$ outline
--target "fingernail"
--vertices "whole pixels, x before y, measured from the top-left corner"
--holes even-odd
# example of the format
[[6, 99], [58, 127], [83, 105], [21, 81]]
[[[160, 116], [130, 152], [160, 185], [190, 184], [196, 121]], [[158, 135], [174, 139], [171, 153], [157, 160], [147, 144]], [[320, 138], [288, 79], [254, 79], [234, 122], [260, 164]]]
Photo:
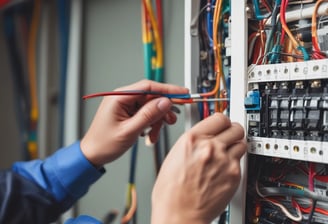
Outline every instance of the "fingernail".
[[171, 108], [172, 104], [170, 100], [165, 98], [161, 98], [157, 105], [157, 106], [160, 111], [165, 112], [169, 110]]

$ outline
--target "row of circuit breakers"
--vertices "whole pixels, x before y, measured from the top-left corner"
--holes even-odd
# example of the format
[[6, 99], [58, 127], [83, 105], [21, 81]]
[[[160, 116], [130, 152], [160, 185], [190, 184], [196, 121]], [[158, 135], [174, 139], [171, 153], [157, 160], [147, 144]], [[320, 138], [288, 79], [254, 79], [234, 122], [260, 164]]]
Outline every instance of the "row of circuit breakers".
[[322, 59], [303, 62], [259, 65], [249, 67], [248, 72], [247, 95], [245, 99], [245, 108], [247, 112], [247, 131], [249, 142], [249, 152], [256, 154], [324, 163], [328, 163], [328, 59]]

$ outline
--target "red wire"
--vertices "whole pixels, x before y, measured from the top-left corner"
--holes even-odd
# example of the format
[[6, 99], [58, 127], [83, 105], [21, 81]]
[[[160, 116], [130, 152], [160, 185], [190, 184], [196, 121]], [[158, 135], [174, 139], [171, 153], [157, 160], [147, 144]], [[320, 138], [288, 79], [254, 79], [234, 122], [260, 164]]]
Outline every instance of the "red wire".
[[162, 1], [160, 0], [156, 0], [156, 10], [158, 25], [160, 37], [163, 38], [163, 22], [162, 7]]
[[315, 170], [315, 164], [311, 162], [309, 164], [308, 182], [309, 188], [310, 191], [314, 191], [314, 176], [316, 175]]
[[262, 2], [266, 9], [270, 12], [272, 12], [272, 11], [267, 1], [266, 0], [262, 0]]
[[[280, 12], [280, 18], [283, 23], [286, 23], [285, 17], [286, 9], [286, 1], [284, 0], [281, 1]], [[285, 30], [283, 28], [282, 30], [280, 44], [283, 45], [284, 43], [285, 34]]]
[[207, 118], [209, 115], [209, 107], [208, 102], [203, 102], [203, 118]]
[[328, 176], [324, 175], [325, 176], [319, 175], [321, 176], [317, 175], [319, 176], [315, 176], [315, 179], [321, 181], [321, 182], [325, 182], [328, 183]]
[[[292, 203], [294, 207], [299, 207], [302, 212], [306, 213], [310, 213], [311, 211], [311, 207], [301, 207], [294, 199], [293, 197], [292, 199]], [[320, 213], [324, 215], [328, 215], [328, 211], [324, 209], [317, 207], [315, 208], [315, 212], [316, 212]]]

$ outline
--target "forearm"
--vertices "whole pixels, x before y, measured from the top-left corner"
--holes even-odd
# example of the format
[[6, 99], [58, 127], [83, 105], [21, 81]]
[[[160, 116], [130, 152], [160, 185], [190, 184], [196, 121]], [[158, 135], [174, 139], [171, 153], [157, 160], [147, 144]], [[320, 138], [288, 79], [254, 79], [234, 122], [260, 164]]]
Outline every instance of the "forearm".
[[12, 166], [13, 171], [36, 183], [55, 197], [57, 201], [66, 201], [67, 205], [73, 203], [87, 192], [91, 184], [92, 184], [100, 178], [104, 172], [104, 170], [97, 170], [83, 155], [80, 148], [80, 142], [75, 142], [75, 143], [67, 147], [61, 149], [43, 161], [41, 160], [36, 160], [28, 162], [17, 162]]
[[18, 162], [14, 163], [11, 170], [0, 172], [0, 223], [49, 223], [57, 220], [60, 215], [68, 209], [81, 197], [87, 192], [91, 184], [100, 178], [104, 172], [103, 168], [99, 170], [94, 167], [85, 157], [81, 151], [79, 141], [69, 146], [61, 149], [44, 160], [36, 160], [25, 162]]

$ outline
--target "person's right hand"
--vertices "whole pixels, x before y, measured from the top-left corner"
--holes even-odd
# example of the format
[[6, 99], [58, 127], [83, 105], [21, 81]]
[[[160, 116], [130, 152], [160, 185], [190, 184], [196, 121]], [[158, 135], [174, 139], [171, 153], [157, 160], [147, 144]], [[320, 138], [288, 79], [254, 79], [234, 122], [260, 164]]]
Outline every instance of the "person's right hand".
[[225, 208], [235, 192], [240, 182], [240, 160], [246, 150], [246, 143], [244, 139], [244, 130], [239, 124], [230, 122], [228, 118], [222, 114], [216, 113], [197, 124], [183, 135], [179, 139], [173, 147], [164, 161], [154, 186], [152, 197], [152, 210], [151, 223], [156, 224], [166, 223], [175, 224], [187, 223], [190, 224], [208, 224], [220, 214]]

